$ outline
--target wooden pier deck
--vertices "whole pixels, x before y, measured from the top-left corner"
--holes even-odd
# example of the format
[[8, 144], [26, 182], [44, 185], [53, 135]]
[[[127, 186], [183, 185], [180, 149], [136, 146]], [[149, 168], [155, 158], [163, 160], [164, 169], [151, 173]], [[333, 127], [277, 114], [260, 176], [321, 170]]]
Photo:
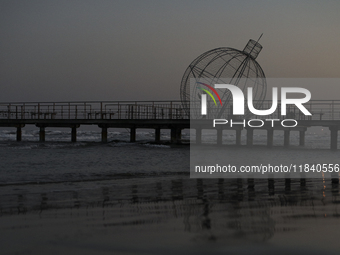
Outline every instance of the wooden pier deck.
[[21, 129], [26, 125], [34, 125], [40, 129], [39, 136], [39, 141], [45, 141], [45, 129], [51, 127], [66, 127], [72, 129], [71, 136], [71, 141], [76, 143], [76, 137], [77, 129], [82, 125], [96, 125], [102, 129], [102, 141], [107, 142], [107, 132], [108, 128], [130, 128], [130, 142], [136, 141], [136, 129], [140, 128], [149, 129], [155, 129], [155, 142], [160, 141], [160, 129], [171, 129], [171, 143], [177, 143], [180, 139], [181, 129], [190, 128], [190, 122], [181, 106], [181, 101], [117, 101], [95, 102], [41, 102], [19, 103], [0, 103], [0, 127], [13, 127], [17, 128], [17, 141], [21, 141]]
[[[71, 128], [71, 141], [76, 143], [77, 137], [77, 129], [82, 125], [97, 125], [101, 130], [102, 141], [107, 142], [107, 133], [109, 128], [126, 128], [130, 129], [130, 142], [136, 141], [136, 129], [155, 129], [155, 141], [160, 143], [160, 129], [171, 129], [171, 143], [178, 143], [181, 139], [181, 131], [184, 129], [196, 128], [196, 143], [201, 143], [202, 129], [212, 129], [212, 119], [203, 119], [191, 120], [186, 112], [182, 107], [181, 101], [91, 101], [89, 102], [50, 102], [0, 103], [0, 127], [13, 127], [17, 129], [17, 141], [22, 141], [22, 128], [28, 125], [34, 125], [40, 129], [39, 136], [39, 141], [45, 141], [45, 129], [51, 127], [62, 127]], [[253, 145], [253, 136], [254, 130], [262, 129], [267, 131], [267, 144], [269, 147], [273, 146], [273, 137], [274, 131], [284, 131], [284, 146], [289, 146], [290, 134], [291, 131], [299, 131], [300, 137], [300, 145], [303, 146], [305, 142], [305, 132], [309, 127], [320, 126], [329, 128], [331, 140], [330, 145], [330, 149], [337, 149], [338, 131], [340, 128], [340, 100], [312, 100], [303, 105], [312, 113], [312, 116], [306, 116], [301, 113], [298, 108], [294, 107], [287, 109], [287, 116], [280, 116], [280, 109], [270, 116], [261, 116], [261, 120], [270, 119], [295, 119], [298, 123], [297, 127], [288, 128], [284, 128], [276, 123], [273, 127], [267, 123], [261, 127], [244, 127], [241, 125], [231, 127], [227, 125], [217, 125], [217, 143], [222, 145], [223, 130], [235, 130], [236, 134], [235, 145], [241, 145], [241, 131], [245, 129], [247, 132], [247, 146]], [[271, 101], [265, 101], [261, 107], [268, 110], [271, 106]], [[231, 116], [229, 115], [224, 118], [229, 119], [235, 117], [235, 121], [241, 119], [241, 116]], [[246, 119], [260, 119], [259, 116], [247, 116]]]

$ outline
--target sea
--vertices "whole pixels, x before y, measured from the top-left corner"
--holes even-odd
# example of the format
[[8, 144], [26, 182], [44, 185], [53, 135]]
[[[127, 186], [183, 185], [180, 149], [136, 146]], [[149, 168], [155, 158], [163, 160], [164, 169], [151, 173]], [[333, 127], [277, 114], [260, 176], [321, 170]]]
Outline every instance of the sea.
[[[46, 130], [46, 142], [39, 142], [39, 130], [23, 129], [21, 142], [16, 142], [16, 129], [2, 128], [0, 132], [0, 247], [4, 254], [119, 254], [294, 254], [306, 253], [313, 254], [338, 254], [340, 250], [339, 234], [340, 216], [340, 195], [339, 179], [320, 178], [238, 179], [219, 178], [211, 179], [199, 179], [189, 178], [190, 150], [189, 141], [194, 139], [187, 129], [182, 134], [183, 144], [170, 145], [170, 133], [164, 130], [161, 134], [161, 144], [154, 143], [154, 130], [137, 130], [137, 142], [129, 143], [129, 129], [109, 129], [108, 143], [102, 143], [100, 130], [77, 130], [77, 142], [71, 143], [71, 130], [63, 129]], [[283, 133], [274, 134], [274, 147], [266, 148], [266, 133], [254, 133], [254, 148], [235, 147], [235, 134], [231, 132], [223, 135], [226, 157], [236, 158], [246, 154], [256, 158], [264, 155], [289, 161], [292, 156], [326, 162], [340, 158], [340, 152], [329, 150], [330, 140], [328, 131], [318, 130], [318, 132], [306, 132], [305, 147], [299, 146], [299, 134], [292, 132], [290, 148], [283, 147]], [[213, 143], [215, 136], [207, 134], [207, 141]], [[243, 133], [242, 144], [246, 143]]]

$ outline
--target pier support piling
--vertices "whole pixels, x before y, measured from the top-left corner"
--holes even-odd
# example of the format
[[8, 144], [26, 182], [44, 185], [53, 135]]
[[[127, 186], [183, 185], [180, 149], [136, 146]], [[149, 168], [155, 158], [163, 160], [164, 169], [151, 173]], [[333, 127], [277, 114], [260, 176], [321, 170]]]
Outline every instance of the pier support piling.
[[75, 126], [74, 125], [71, 129], [71, 142], [76, 142], [77, 140], [77, 127]]
[[267, 145], [268, 147], [272, 147], [273, 145], [274, 130], [272, 129], [268, 129], [267, 132]]
[[182, 129], [178, 128], [173, 127], [172, 129], [171, 127], [171, 143], [179, 143], [181, 138], [181, 130]]
[[338, 134], [338, 127], [336, 126], [332, 127], [329, 127], [331, 134], [331, 139], [330, 143], [332, 144], [330, 144], [331, 150], [337, 150], [337, 146]]
[[130, 130], [130, 142], [135, 142], [136, 140], [136, 128], [135, 127], [131, 127]]
[[16, 141], [21, 141], [22, 139], [22, 127], [20, 126], [17, 127], [16, 137]]
[[299, 146], [304, 146], [305, 144], [305, 130], [303, 131], [299, 131]]
[[250, 128], [248, 128], [247, 131], [247, 146], [252, 146], [253, 144], [253, 135], [254, 129]]
[[155, 131], [155, 142], [158, 143], [160, 142], [161, 129], [160, 128], [156, 128]]
[[284, 130], [284, 147], [289, 147], [290, 143], [290, 130]]
[[175, 129], [177, 130], [176, 133], [177, 139], [179, 143], [182, 138], [182, 129], [180, 128]]
[[44, 126], [40, 126], [39, 136], [39, 140], [40, 142], [44, 142], [45, 140], [45, 127]]
[[222, 134], [223, 130], [221, 129], [217, 129], [217, 145], [222, 145]]
[[241, 145], [241, 129], [237, 129], [236, 132], [236, 145], [239, 146]]
[[196, 128], [196, 144], [201, 144], [202, 140], [201, 142], [202, 134], [202, 129], [198, 128], [197, 130]]
[[177, 142], [176, 131], [176, 129], [175, 128], [171, 128], [171, 142], [172, 144]]
[[101, 141], [104, 143], [108, 142], [107, 141], [107, 136], [108, 132], [107, 129], [109, 129], [105, 126], [100, 127], [102, 128], [101, 137]]

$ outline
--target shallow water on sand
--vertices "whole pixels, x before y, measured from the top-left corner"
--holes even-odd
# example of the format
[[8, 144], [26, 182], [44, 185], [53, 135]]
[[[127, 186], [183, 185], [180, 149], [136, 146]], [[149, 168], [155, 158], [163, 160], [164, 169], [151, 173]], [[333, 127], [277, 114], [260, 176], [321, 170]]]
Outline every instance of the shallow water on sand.
[[[7, 140], [0, 142], [0, 242], [1, 252], [5, 254], [66, 254], [244, 254], [264, 254], [268, 253], [283, 254], [338, 254], [340, 247], [338, 240], [340, 217], [340, 188], [338, 182], [327, 179], [254, 179], [189, 179], [189, 146], [156, 145], [144, 143], [131, 144], [123, 141], [113, 141], [107, 144], [88, 142], [69, 143], [52, 141], [43, 144], [31, 141], [19, 143]], [[294, 148], [290, 150], [276, 147], [271, 150], [260, 146], [254, 150], [253, 157], [265, 153], [289, 158], [293, 154], [306, 156], [320, 150], [320, 158], [327, 160], [327, 155], [336, 155], [327, 150]], [[235, 157], [243, 151], [228, 147], [229, 155]]]
[[338, 239], [340, 218], [340, 207], [339, 185], [328, 180], [313, 179], [309, 180], [276, 180], [269, 182], [265, 180], [231, 180], [219, 179], [205, 180], [199, 179], [195, 180], [186, 178], [186, 176], [152, 177], [131, 178], [94, 182], [89, 189], [85, 183], [70, 184], [69, 189], [56, 190], [56, 184], [46, 184], [44, 188], [34, 187], [30, 193], [8, 195], [7, 201], [2, 200], [8, 207], [2, 207], [2, 215], [0, 219], [1, 246], [3, 251], [24, 254], [34, 254], [48, 251], [51, 255], [63, 252], [78, 254], [115, 252], [123, 254], [188, 254], [250, 254], [260, 254], [271, 251], [279, 254], [307, 252], [313, 254], [332, 254], [340, 250]]

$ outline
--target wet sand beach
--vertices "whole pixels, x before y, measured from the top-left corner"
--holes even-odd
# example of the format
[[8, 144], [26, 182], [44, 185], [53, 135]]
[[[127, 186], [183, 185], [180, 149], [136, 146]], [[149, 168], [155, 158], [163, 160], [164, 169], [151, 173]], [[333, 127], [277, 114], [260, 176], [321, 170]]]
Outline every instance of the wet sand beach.
[[182, 177], [138, 178], [97, 182], [97, 188], [89, 189], [79, 187], [77, 192], [71, 190], [67, 191], [25, 194], [18, 196], [9, 208], [3, 208], [0, 219], [1, 245], [3, 254], [109, 254], [250, 254], [267, 254], [275, 252], [277, 254], [299, 254], [303, 253], [316, 254], [336, 254], [340, 247], [338, 242], [339, 210], [339, 185], [318, 179], [302, 181], [298, 180], [287, 181], [283, 179], [269, 183], [265, 180], [225, 180], [221, 179], [205, 180], [195, 180]]
[[[17, 143], [5, 133], [6, 137], [0, 144], [1, 165], [0, 172], [0, 240], [1, 254], [212, 254], [336, 254], [340, 249], [338, 240], [340, 212], [339, 205], [340, 183], [330, 179], [227, 179], [190, 179], [189, 167], [190, 147], [149, 144], [144, 142], [132, 143], [124, 142], [125, 133], [111, 133], [117, 140], [104, 144], [92, 141], [93, 132], [84, 132], [77, 143], [56, 142], [69, 135], [58, 132], [49, 134], [54, 140], [43, 143], [31, 141]], [[227, 157], [240, 161], [246, 154], [249, 159], [260, 160], [264, 157], [288, 161], [295, 155], [308, 162], [312, 159], [318, 162], [334, 160], [339, 154], [322, 148], [328, 145], [321, 137], [315, 136], [313, 144], [306, 148], [294, 147], [287, 149], [278, 146], [271, 149], [259, 146], [252, 149], [223, 146]], [[36, 134], [24, 133], [26, 139], [35, 139]], [[145, 139], [149, 139], [150, 133], [139, 133]]]

